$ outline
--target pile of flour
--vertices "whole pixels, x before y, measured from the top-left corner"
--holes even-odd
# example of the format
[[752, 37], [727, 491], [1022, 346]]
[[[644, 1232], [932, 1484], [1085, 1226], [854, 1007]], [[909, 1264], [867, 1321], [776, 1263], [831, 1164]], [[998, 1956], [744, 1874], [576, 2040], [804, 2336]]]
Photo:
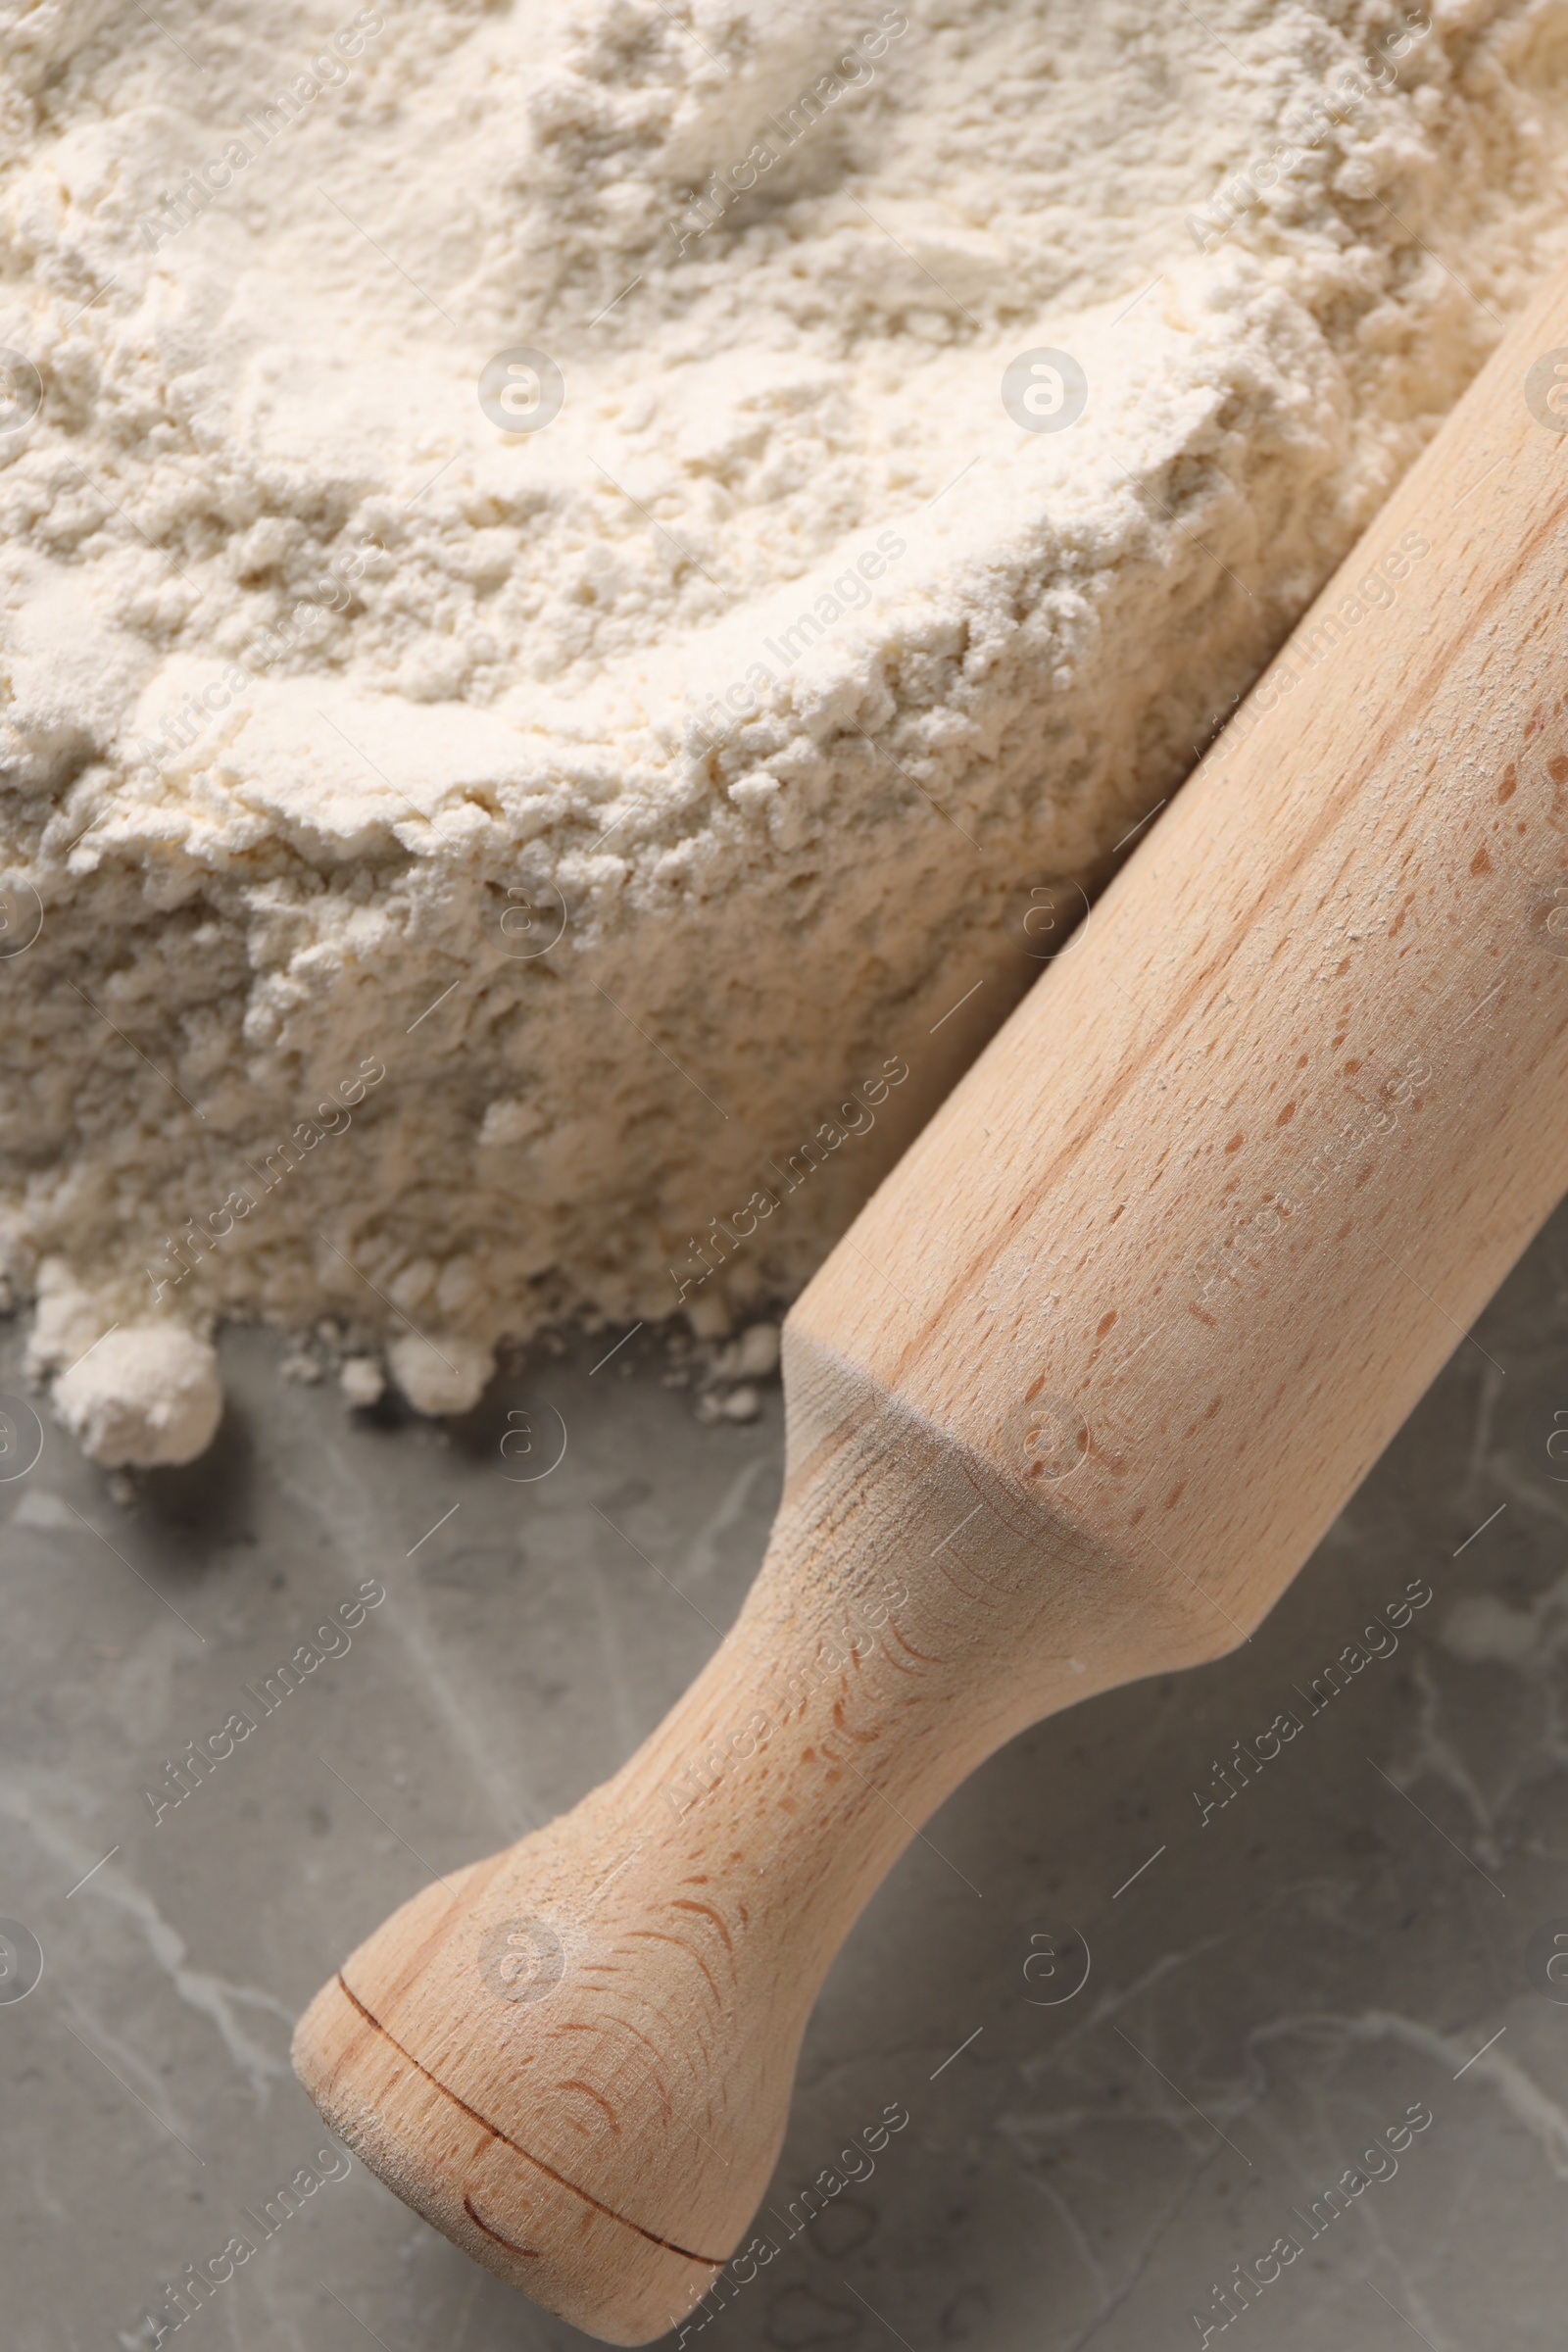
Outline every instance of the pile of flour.
[[9, 22], [0, 427], [7, 787], [0, 848], [1, 1248], [62, 1414], [105, 1461], [188, 1458], [216, 1423], [215, 1321], [258, 1312], [345, 1351], [362, 1401], [390, 1371], [423, 1410], [471, 1403], [501, 1339], [562, 1316], [654, 1320], [680, 1308], [710, 1337], [752, 1302], [792, 1293], [1041, 964], [1051, 931], [1183, 773], [1567, 243], [1568, 0], [1206, 0], [1201, 14], [1146, 0], [400, 0], [398, 5], [47, 0]]

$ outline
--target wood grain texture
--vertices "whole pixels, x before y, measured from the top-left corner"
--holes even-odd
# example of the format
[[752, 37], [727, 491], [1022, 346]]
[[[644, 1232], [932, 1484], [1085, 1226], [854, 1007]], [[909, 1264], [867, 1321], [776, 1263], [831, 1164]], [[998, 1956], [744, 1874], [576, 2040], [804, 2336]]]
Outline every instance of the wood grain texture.
[[383, 2180], [483, 2264], [608, 2341], [643, 2342], [690, 2309], [747, 2229], [775, 2162], [804, 2022], [846, 1930], [920, 1823], [981, 1759], [1024, 1725], [1092, 1691], [1221, 1653], [1263, 1616], [1568, 1185], [1568, 436], [1536, 419], [1523, 394], [1529, 364], [1568, 342], [1568, 280], [1522, 320], [1151, 836], [863, 1212], [788, 1318], [786, 1492], [763, 1569], [735, 1628], [688, 1693], [623, 1770], [543, 1833], [416, 1895], [347, 1961], [300, 2023], [295, 2064], [328, 2119]]

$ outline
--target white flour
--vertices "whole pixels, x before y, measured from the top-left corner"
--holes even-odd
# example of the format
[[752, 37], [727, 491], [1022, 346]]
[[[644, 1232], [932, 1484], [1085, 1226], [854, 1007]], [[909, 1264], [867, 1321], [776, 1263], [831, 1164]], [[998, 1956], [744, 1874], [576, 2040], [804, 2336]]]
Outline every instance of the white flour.
[[[916, 0], [901, 10], [693, 0], [316, 8], [251, 0], [145, 12], [56, 0], [17, 14], [10, 32], [2, 343], [20, 356], [0, 444], [9, 755], [0, 1003], [9, 1073], [0, 1232], [13, 1280], [41, 1298], [35, 1361], [64, 1367], [117, 1321], [61, 1400], [85, 1442], [124, 1460], [205, 1443], [216, 1374], [137, 1327], [259, 1312], [363, 1349], [395, 1338], [394, 1376], [428, 1410], [476, 1395], [496, 1340], [562, 1312], [723, 1324], [737, 1305], [793, 1291], [1030, 977], [1031, 885], [1103, 874], [1110, 847], [1166, 793], [1446, 411], [1565, 236], [1559, 187], [1568, 128], [1568, 0], [1298, 4]], [[1044, 347], [1082, 368], [1088, 404], [1062, 430], [1021, 430], [1001, 399], [1007, 365]], [[1076, 380], [1022, 368], [1037, 418]]]

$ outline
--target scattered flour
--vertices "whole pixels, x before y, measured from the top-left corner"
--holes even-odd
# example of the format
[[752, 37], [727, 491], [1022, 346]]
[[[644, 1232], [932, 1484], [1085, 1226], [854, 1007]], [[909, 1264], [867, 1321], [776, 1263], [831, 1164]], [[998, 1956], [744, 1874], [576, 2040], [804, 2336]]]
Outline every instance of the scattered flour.
[[347, 1403], [356, 1408], [364, 1409], [375, 1406], [385, 1392], [385, 1377], [375, 1358], [365, 1354], [347, 1356], [341, 1366], [339, 1376], [340, 1390]]
[[[470, 1400], [499, 1339], [562, 1314], [657, 1319], [680, 1303], [710, 1338], [750, 1302], [792, 1292], [1032, 976], [1031, 888], [1103, 878], [1113, 844], [1164, 796], [1434, 429], [1567, 235], [1568, 0], [1446, 0], [1428, 13], [1367, 0], [1206, 0], [1203, 10], [1075, 0], [412, 0], [381, 12], [266, 0], [136, 10], [57, 0], [8, 13], [0, 343], [14, 354], [0, 416], [0, 605], [7, 705], [0, 994], [6, 1071], [0, 1254], [39, 1308], [32, 1361], [59, 1370], [58, 1409], [103, 1460], [173, 1460], [203, 1444], [218, 1412], [207, 1336], [222, 1314], [337, 1324], [431, 1412]], [[1007, 365], [1042, 348], [1068, 353], [1088, 382], [1084, 414], [1062, 430], [1022, 429], [1001, 398]]]
[[215, 1348], [181, 1325], [168, 1321], [107, 1331], [85, 1357], [63, 1373], [54, 1386], [54, 1411], [89, 1456], [107, 1466], [179, 1464], [195, 1459], [209, 1445], [221, 1418], [222, 1396]]
[[406, 1396], [419, 1411], [434, 1416], [466, 1412], [479, 1400], [493, 1368], [493, 1351], [484, 1342], [444, 1332], [438, 1342], [410, 1331], [393, 1339], [387, 1351], [392, 1374]]

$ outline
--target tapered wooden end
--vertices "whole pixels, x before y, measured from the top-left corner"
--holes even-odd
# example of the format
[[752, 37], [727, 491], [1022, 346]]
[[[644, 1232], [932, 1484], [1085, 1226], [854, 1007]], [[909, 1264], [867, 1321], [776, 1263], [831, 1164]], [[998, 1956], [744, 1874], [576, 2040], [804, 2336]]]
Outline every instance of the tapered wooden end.
[[405, 2049], [349, 1985], [351, 1964], [319, 1990], [298, 2025], [292, 2051], [296, 2071], [331, 2128], [387, 2186], [480, 2264], [576, 2327], [612, 2344], [641, 2345], [666, 2332], [686, 2315], [710, 2285], [718, 2268], [618, 2217], [523, 2149]]

